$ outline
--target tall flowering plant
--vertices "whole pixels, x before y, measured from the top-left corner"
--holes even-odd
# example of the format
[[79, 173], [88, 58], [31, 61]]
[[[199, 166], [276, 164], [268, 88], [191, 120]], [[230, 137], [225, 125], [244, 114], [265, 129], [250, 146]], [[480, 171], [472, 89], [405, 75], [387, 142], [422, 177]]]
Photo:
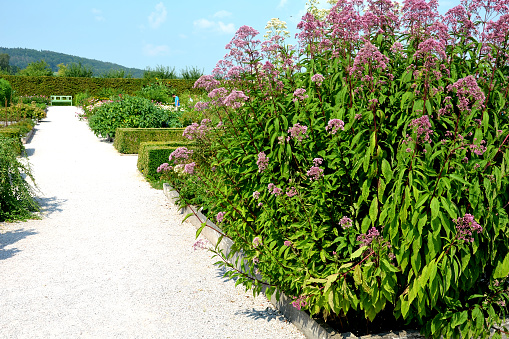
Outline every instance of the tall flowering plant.
[[233, 252], [243, 251], [248, 272], [234, 269], [226, 273], [256, 291], [276, 288], [295, 298], [293, 305], [336, 322], [340, 330], [355, 330], [356, 319], [366, 318], [371, 329], [403, 323], [419, 326], [424, 334], [434, 337], [485, 337], [493, 327], [498, 337], [505, 330], [498, 326], [506, 314], [509, 266], [508, 215], [509, 132], [507, 110], [509, 60], [508, 55], [509, 1], [464, 0], [443, 17], [437, 13], [438, 0], [405, 0], [402, 7], [389, 0], [340, 0], [323, 16], [317, 17], [310, 10], [299, 24], [299, 46], [290, 47], [277, 35], [261, 43], [256, 30], [243, 25], [226, 47], [229, 52], [210, 76], [201, 77], [194, 86], [206, 89], [210, 100], [195, 105], [220, 122], [217, 126], [195, 126], [186, 133], [208, 151], [207, 161], [193, 167], [193, 174], [213, 203], [209, 209], [226, 236], [235, 241]]

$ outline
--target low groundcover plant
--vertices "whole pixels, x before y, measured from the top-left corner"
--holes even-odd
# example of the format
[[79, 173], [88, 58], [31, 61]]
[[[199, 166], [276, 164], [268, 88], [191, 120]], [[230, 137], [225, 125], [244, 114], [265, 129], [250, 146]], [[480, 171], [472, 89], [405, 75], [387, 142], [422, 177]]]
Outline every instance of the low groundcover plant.
[[209, 100], [195, 104], [208, 118], [187, 128], [185, 135], [199, 144], [193, 154], [179, 150], [178, 161], [164, 166], [179, 166], [208, 199], [207, 208], [226, 236], [236, 242], [232, 251], [243, 251], [247, 271], [238, 271], [231, 263], [227, 275], [255, 291], [279, 289], [293, 298], [293, 305], [336, 324], [340, 331], [369, 331], [404, 325], [420, 328], [423, 334], [433, 337], [486, 337], [493, 328], [498, 339], [505, 329], [499, 326], [506, 316], [509, 266], [508, 217], [509, 128], [507, 120], [509, 1], [465, 0], [442, 16], [437, 13], [438, 0], [405, 0], [401, 6], [389, 0], [340, 0], [328, 12], [311, 8], [299, 24], [298, 46], [288, 46], [280, 35], [270, 35], [266, 41], [257, 40], [258, 31], [243, 25], [226, 47], [229, 52], [210, 76], [202, 76], [194, 86], [207, 89]]

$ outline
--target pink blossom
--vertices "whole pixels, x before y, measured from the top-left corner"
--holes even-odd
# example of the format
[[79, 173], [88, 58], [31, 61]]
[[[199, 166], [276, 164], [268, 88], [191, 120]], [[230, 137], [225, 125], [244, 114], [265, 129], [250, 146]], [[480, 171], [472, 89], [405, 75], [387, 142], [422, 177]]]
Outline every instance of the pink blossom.
[[347, 228], [352, 227], [353, 223], [353, 221], [349, 218], [345, 216], [344, 216], [340, 219], [339, 223], [343, 228]]
[[297, 101], [301, 101], [309, 97], [306, 93], [306, 90], [302, 88], [297, 88], [294, 92], [293, 94], [294, 98], [293, 97], [292, 101], [297, 102]]
[[321, 86], [323, 82], [325, 79], [323, 75], [319, 74], [316, 74], [311, 77], [311, 81], [315, 82], [318, 85], [316, 86]]
[[259, 246], [260, 245], [262, 245], [262, 241], [260, 237], [258, 237], [258, 236], [254, 238], [253, 241], [253, 245], [255, 248]]
[[222, 223], [224, 218], [225, 212], [218, 212], [216, 216], [216, 219], [219, 224]]
[[188, 159], [193, 154], [193, 150], [190, 150], [185, 147], [178, 147], [176, 150], [171, 153], [169, 157], [169, 161], [173, 161], [175, 163], [181, 163]]
[[268, 189], [269, 193], [274, 194], [272, 195], [278, 196], [282, 194], [283, 192], [281, 188], [276, 187], [273, 183], [269, 183], [268, 185]]
[[287, 190], [286, 195], [291, 198], [292, 197], [298, 194], [298, 193], [295, 187], [291, 187], [291, 188]]
[[292, 242], [288, 240], [287, 240], [285, 241], [284, 242], [284, 246], [291, 247], [292, 246]]
[[160, 165], [157, 169], [157, 173], [163, 172], [170, 171], [173, 169], [168, 163], [164, 163]]
[[253, 194], [253, 198], [255, 199], [259, 199], [260, 195], [260, 192], [256, 191], [254, 191]]
[[324, 170], [316, 166], [312, 166], [307, 172], [307, 176], [309, 177], [311, 181], [320, 179], [324, 174], [323, 175]]
[[458, 218], [453, 220], [456, 225], [457, 235], [456, 235], [459, 240], [463, 240], [467, 242], [474, 242], [473, 236], [473, 232], [481, 233], [483, 230], [482, 226], [476, 222], [473, 215], [466, 213], [463, 218]]
[[213, 89], [220, 85], [220, 82], [210, 75], [203, 75], [195, 82], [193, 88], [204, 88], [209, 92]]
[[368, 65], [375, 69], [385, 70], [387, 68], [387, 64], [390, 62], [389, 58], [381, 53], [376, 46], [367, 41], [363, 47], [359, 51], [356, 56], [354, 60], [353, 66], [350, 71], [351, 75], [356, 75], [360, 77], [365, 71], [365, 66]]
[[194, 169], [196, 165], [195, 161], [190, 163], [186, 164], [185, 165], [183, 172], [189, 174], [194, 174]]
[[292, 303], [292, 306], [298, 309], [299, 310], [301, 310], [302, 307], [306, 307], [307, 305], [307, 300], [306, 302], [307, 296], [299, 296], [298, 298], [296, 297], [292, 297], [295, 299]]
[[[456, 90], [459, 99], [459, 103], [458, 105], [461, 112], [466, 112], [470, 114], [471, 108], [480, 108], [484, 107], [485, 95], [481, 88], [479, 87], [475, 78], [471, 75], [466, 77], [459, 80], [453, 84], [448, 86], [447, 88], [449, 91]], [[474, 99], [472, 104], [470, 98]]]
[[260, 152], [258, 155], [257, 165], [258, 167], [258, 172], [262, 172], [267, 168], [269, 159], [265, 154], [264, 152]]
[[242, 101], [246, 101], [250, 98], [241, 91], [233, 90], [232, 91], [224, 100], [224, 104], [229, 107], [231, 107], [235, 109], [239, 108], [243, 105]]
[[419, 118], [415, 119], [414, 118], [408, 126], [413, 127], [414, 131], [417, 135], [417, 139], [416, 142], [418, 143], [423, 141], [428, 143], [431, 142], [430, 134], [431, 135], [433, 134], [433, 130], [429, 129], [431, 128], [431, 124], [427, 115], [424, 115]]
[[357, 237], [357, 241], [361, 242], [361, 246], [368, 246], [376, 239], [380, 237], [380, 234], [378, 230], [374, 227], [372, 227], [368, 232], [367, 234], [362, 234]]
[[291, 138], [295, 139], [300, 142], [305, 138], [303, 137], [307, 137], [307, 135], [306, 135], [308, 127], [306, 126], [300, 125], [299, 123], [295, 123], [294, 126], [288, 129], [288, 133], [290, 133], [291, 137]]
[[330, 132], [333, 136], [339, 129], [344, 130], [344, 123], [342, 120], [338, 119], [333, 119], [329, 120], [328, 124], [325, 129], [327, 131], [331, 130], [330, 131]]

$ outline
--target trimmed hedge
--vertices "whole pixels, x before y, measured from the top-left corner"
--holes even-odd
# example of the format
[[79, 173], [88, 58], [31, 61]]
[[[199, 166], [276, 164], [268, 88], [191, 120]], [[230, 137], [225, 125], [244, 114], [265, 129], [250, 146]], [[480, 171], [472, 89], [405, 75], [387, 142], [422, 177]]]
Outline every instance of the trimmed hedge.
[[[124, 78], [88, 78], [66, 77], [42, 76], [22, 76], [0, 75], [0, 79], [5, 79], [10, 83], [17, 96], [34, 95], [42, 95], [46, 96], [55, 95], [70, 95], [74, 97], [79, 93], [87, 92], [92, 96], [98, 96], [101, 91], [105, 88], [109, 88], [122, 91], [126, 94], [134, 94], [150, 83], [150, 79]], [[172, 80], [159, 80], [166, 83], [178, 93], [188, 90], [192, 93], [201, 94], [204, 90], [193, 88], [195, 80], [170, 79]]]
[[140, 144], [138, 156], [137, 166], [140, 172], [145, 176], [157, 176], [157, 168], [163, 163], [168, 163], [169, 156], [176, 148], [184, 146], [189, 148], [191, 146], [195, 144], [188, 141], [179, 142], [181, 141], [171, 141], [169, 142], [143, 142]]
[[120, 153], [127, 154], [135, 154], [139, 152], [139, 147], [142, 142], [163, 141], [163, 142], [176, 141], [188, 141], [182, 135], [184, 128], [117, 128], [115, 134], [114, 146]]

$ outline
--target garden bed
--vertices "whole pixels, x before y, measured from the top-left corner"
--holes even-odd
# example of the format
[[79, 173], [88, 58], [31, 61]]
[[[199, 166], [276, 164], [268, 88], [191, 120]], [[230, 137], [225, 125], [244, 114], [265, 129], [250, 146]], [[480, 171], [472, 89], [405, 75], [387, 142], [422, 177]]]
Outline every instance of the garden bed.
[[[412, 339], [424, 339], [425, 337], [421, 335], [415, 330], [405, 331], [405, 330], [366, 335], [358, 337], [349, 332], [345, 333], [340, 333], [329, 326], [322, 320], [310, 317], [309, 314], [296, 308], [291, 305], [291, 299], [287, 297], [284, 293], [277, 292], [272, 295], [266, 295], [272, 304], [309, 339], [395, 339], [399, 338]], [[198, 230], [205, 221], [207, 226], [199, 233], [206, 238], [214, 247], [221, 236], [221, 229], [205, 216], [201, 212], [199, 208], [195, 206], [188, 206], [180, 210], [181, 215], [193, 214], [187, 219]], [[163, 184], [163, 190], [169, 201], [174, 202], [179, 198], [179, 193], [172, 188], [169, 184]], [[230, 239], [222, 238], [217, 250], [221, 250], [227, 256], [233, 244]], [[244, 259], [242, 255], [238, 254], [229, 260], [231, 263], [236, 265], [237, 269], [242, 269], [242, 263]], [[279, 301], [275, 296], [280, 293]], [[255, 278], [261, 278], [261, 275]]]

